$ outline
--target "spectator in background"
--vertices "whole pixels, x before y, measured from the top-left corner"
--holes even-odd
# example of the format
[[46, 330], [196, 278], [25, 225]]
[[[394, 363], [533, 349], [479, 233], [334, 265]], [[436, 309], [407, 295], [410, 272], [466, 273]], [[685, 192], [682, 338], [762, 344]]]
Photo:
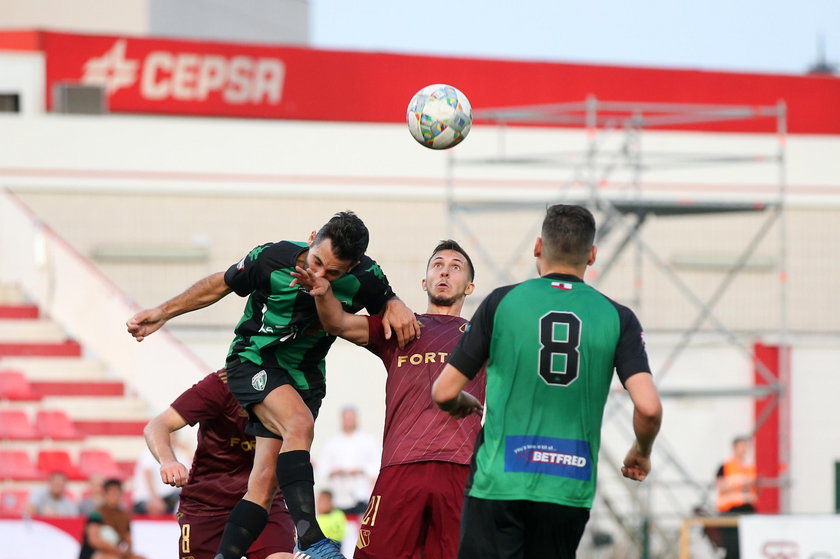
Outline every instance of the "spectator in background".
[[[757, 492], [756, 483], [757, 479], [755, 465], [748, 460], [749, 437], [739, 436], [734, 439], [732, 443], [733, 455], [719, 467], [717, 474], [717, 507], [719, 514], [728, 515], [748, 514], [756, 512]], [[740, 555], [739, 551], [738, 530], [735, 526], [720, 529], [723, 545], [726, 552], [725, 559], [738, 559]]]
[[354, 406], [345, 406], [342, 410], [341, 416], [342, 432], [332, 437], [326, 441], [317, 464], [318, 472], [326, 487], [330, 489], [335, 507], [347, 514], [359, 514], [364, 512], [379, 469], [379, 456], [381, 449], [373, 436], [357, 429], [357, 412]]
[[92, 513], [88, 517], [85, 525], [79, 559], [145, 559], [133, 552], [130, 525], [131, 514], [122, 507], [123, 493], [122, 482], [117, 479], [109, 479], [103, 483], [103, 504]]
[[348, 523], [344, 512], [334, 507], [332, 493], [328, 490], [323, 490], [319, 492], [316, 505], [317, 509], [317, 514], [316, 518], [322, 531], [326, 537], [338, 541], [343, 541], [347, 533]]
[[88, 487], [83, 494], [79, 506], [79, 514], [86, 517], [88, 516], [103, 504], [103, 488], [104, 478], [99, 474], [94, 473], [89, 476], [88, 481]]
[[[150, 450], [146, 449], [136, 464], [132, 480], [133, 513], [138, 514], [157, 515], [174, 514], [179, 501], [180, 487], [173, 487], [162, 482], [159, 470], [160, 466]], [[189, 460], [185, 460], [183, 453], [178, 451], [175, 455], [180, 463], [189, 463]], [[177, 451], [178, 445], [173, 432], [173, 446]]]
[[78, 516], [79, 508], [77, 504], [70, 496], [67, 490], [67, 476], [62, 472], [52, 472], [48, 478], [46, 486], [34, 490], [30, 496], [27, 511], [29, 515], [34, 516], [67, 517]]

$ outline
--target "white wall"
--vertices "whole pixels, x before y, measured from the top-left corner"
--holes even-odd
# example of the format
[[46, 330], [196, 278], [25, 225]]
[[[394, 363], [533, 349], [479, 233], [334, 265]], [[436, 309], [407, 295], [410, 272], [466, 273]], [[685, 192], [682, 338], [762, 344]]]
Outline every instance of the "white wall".
[[0, 52], [0, 93], [16, 93], [20, 95], [20, 116], [31, 116], [44, 113], [45, 108], [45, 61], [42, 53], [18, 52]]
[[116, 2], [109, 0], [74, 0], [70, 2], [62, 0], [0, 0], [0, 22], [7, 28], [29, 29], [36, 28], [63, 31], [74, 31], [110, 34], [146, 34], [148, 30], [148, 0], [123, 0]]
[[791, 492], [791, 513], [834, 513], [836, 487], [834, 483], [835, 462], [840, 461], [840, 431], [837, 427], [838, 396], [840, 392], [840, 336], [799, 343], [792, 355], [791, 410], [791, 461], [790, 468], [793, 486]]

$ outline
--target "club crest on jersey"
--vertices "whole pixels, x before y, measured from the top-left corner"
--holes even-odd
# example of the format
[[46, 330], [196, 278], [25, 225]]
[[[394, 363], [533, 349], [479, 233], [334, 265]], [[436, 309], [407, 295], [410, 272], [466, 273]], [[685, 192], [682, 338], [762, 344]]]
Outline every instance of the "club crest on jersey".
[[358, 536], [356, 546], [358, 549], [362, 549], [370, 545], [370, 540], [371, 530], [361, 529]]
[[265, 388], [267, 381], [267, 374], [265, 370], [262, 370], [254, 375], [251, 381], [252, 387], [256, 390], [261, 391]]

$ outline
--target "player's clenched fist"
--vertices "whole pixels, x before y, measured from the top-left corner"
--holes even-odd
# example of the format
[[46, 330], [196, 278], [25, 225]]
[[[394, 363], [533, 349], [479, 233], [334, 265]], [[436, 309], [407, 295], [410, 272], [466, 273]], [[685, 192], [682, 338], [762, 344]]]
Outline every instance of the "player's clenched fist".
[[158, 308], [148, 309], [139, 312], [133, 316], [126, 322], [127, 330], [138, 342], [142, 341], [145, 337], [156, 331], [164, 325], [167, 320], [164, 312]]
[[175, 487], [181, 487], [186, 484], [188, 477], [188, 470], [184, 465], [176, 461], [170, 461], [161, 464], [160, 471], [161, 480], [168, 485]]

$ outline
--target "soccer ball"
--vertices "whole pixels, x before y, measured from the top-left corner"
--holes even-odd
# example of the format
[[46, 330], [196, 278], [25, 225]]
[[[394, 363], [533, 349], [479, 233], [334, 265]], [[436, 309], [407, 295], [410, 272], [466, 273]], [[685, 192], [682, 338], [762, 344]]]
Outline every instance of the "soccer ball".
[[416, 141], [428, 148], [435, 149], [448, 149], [458, 144], [466, 137], [470, 130], [472, 122], [472, 115], [471, 106], [465, 95], [453, 86], [442, 84], [434, 84], [423, 88], [412, 97], [407, 110], [407, 120], [409, 131]]

